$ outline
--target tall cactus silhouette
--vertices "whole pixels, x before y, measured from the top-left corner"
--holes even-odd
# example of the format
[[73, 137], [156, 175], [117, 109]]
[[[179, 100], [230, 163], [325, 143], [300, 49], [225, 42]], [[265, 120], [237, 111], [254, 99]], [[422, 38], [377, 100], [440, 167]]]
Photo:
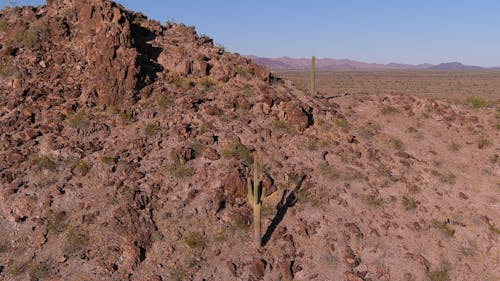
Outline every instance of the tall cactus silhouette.
[[259, 165], [257, 156], [254, 156], [253, 171], [253, 181], [249, 178], [247, 178], [247, 183], [248, 193], [247, 195], [249, 204], [253, 207], [253, 217], [254, 237], [255, 245], [258, 249], [261, 245], [261, 212], [262, 198], [265, 198], [266, 190], [261, 185], [261, 177], [259, 169]]
[[316, 69], [315, 56], [312, 56], [311, 64], [311, 68], [310, 81], [311, 91], [312, 95], [315, 95], [316, 87]]

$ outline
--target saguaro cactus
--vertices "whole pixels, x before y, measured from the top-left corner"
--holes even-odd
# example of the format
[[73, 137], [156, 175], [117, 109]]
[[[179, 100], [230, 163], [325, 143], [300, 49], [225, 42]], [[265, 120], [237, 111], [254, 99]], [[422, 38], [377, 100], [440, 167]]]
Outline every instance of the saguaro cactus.
[[311, 91], [312, 95], [315, 95], [316, 87], [316, 71], [315, 60], [315, 56], [312, 56], [311, 64], [311, 68], [310, 81]]
[[248, 198], [248, 203], [252, 206], [253, 210], [253, 215], [254, 237], [255, 245], [258, 249], [261, 245], [261, 210], [262, 200], [265, 196], [266, 191], [261, 185], [261, 177], [259, 169], [259, 164], [257, 158], [258, 157], [254, 157], [253, 170], [253, 182], [251, 178], [247, 178]]

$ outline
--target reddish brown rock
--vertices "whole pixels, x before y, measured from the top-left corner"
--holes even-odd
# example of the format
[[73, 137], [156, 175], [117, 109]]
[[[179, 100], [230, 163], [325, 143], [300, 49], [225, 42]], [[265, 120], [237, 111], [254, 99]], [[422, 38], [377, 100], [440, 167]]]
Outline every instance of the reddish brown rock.
[[311, 125], [309, 116], [302, 106], [295, 102], [289, 102], [284, 105], [283, 109], [284, 115], [284, 119], [293, 127], [297, 130], [299, 131], [303, 131]]

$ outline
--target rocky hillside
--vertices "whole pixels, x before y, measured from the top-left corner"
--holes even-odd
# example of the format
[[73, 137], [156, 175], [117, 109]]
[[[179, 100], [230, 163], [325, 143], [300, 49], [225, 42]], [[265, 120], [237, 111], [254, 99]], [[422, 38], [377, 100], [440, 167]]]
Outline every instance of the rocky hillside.
[[[170, 23], [163, 25], [106, 0], [51, 0], [46, 6], [11, 8], [0, 11], [0, 267], [0, 280], [387, 280], [498, 280], [499, 188], [499, 112], [493, 107], [474, 109], [402, 95], [313, 96], [270, 74], [267, 69], [213, 44], [210, 38], [198, 35], [193, 27]], [[252, 211], [247, 201], [246, 179], [252, 175], [255, 154], [262, 174], [262, 185], [267, 191], [262, 208], [263, 246], [257, 249], [253, 244]]]

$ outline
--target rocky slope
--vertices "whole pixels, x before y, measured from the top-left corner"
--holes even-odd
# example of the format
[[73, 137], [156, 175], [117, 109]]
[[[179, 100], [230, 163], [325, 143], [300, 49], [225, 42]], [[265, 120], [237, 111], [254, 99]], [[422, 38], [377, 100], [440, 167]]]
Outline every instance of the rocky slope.
[[[473, 109], [413, 97], [356, 95], [343, 97], [313, 96], [272, 75], [265, 68], [214, 45], [210, 38], [197, 35], [194, 28], [179, 24], [160, 24], [110, 1], [51, 0], [46, 6], [4, 9], [0, 16], [0, 280], [448, 280], [498, 280], [499, 184], [498, 111], [493, 108]], [[254, 249], [251, 226], [252, 212], [246, 201], [246, 178], [252, 174], [252, 161], [258, 153], [263, 172], [263, 185], [269, 191], [263, 206], [263, 248]]]

